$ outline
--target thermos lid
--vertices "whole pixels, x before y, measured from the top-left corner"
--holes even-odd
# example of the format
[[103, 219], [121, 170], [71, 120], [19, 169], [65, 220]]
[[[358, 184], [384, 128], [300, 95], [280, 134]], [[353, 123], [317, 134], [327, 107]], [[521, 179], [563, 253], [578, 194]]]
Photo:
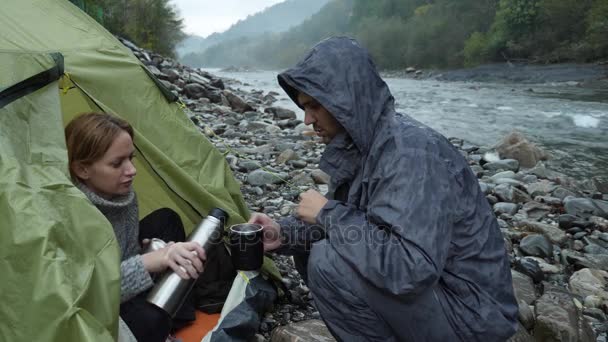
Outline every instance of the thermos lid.
[[219, 208], [215, 208], [210, 211], [209, 216], [212, 216], [216, 218], [221, 221], [226, 221], [229, 217], [228, 213], [225, 211]]

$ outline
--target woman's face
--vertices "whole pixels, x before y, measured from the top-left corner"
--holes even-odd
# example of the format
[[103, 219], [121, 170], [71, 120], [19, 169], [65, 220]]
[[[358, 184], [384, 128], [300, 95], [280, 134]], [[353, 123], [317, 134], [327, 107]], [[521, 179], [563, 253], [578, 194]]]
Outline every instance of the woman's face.
[[122, 131], [113, 142], [102, 158], [89, 165], [84, 165], [76, 166], [76, 173], [87, 187], [103, 198], [110, 199], [116, 196], [127, 194], [131, 189], [132, 182], [136, 174], [136, 169], [132, 161], [135, 150], [131, 136], [125, 131]]

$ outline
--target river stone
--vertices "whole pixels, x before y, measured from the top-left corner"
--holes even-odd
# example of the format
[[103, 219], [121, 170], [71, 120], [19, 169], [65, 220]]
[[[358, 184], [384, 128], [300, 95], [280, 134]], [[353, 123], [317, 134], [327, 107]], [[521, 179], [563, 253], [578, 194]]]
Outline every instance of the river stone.
[[274, 173], [270, 173], [266, 171], [260, 170], [255, 170], [247, 176], [247, 183], [254, 186], [258, 186], [272, 184], [278, 184], [283, 182], [287, 175], [283, 175]]
[[608, 219], [601, 217], [595, 216], [593, 216], [589, 218], [589, 222], [590, 222], [603, 231], [608, 231]]
[[531, 184], [536, 182], [538, 181], [538, 177], [535, 175], [525, 175], [522, 179], [523, 182], [527, 184]]
[[487, 163], [483, 165], [483, 168], [487, 170], [496, 171], [501, 170], [512, 171], [517, 172], [519, 168], [519, 163], [517, 160], [511, 159], [503, 159], [496, 161]]
[[552, 208], [545, 204], [534, 201], [526, 202], [522, 207], [523, 211], [526, 213], [528, 218], [538, 221], [546, 216], [551, 212]]
[[562, 263], [565, 263], [576, 266], [575, 269], [585, 268], [596, 269], [600, 269], [608, 272], [608, 255], [594, 255], [590, 254], [584, 255], [582, 253], [570, 250], [562, 250]]
[[519, 247], [522, 252], [526, 255], [533, 256], [537, 256], [543, 258], [551, 257], [553, 253], [553, 246], [549, 240], [545, 236], [538, 234], [535, 234], [524, 237], [521, 241]]
[[558, 224], [560, 228], [565, 229], [569, 229], [573, 227], [574, 227], [574, 222], [578, 220], [579, 218], [573, 215], [567, 214], [563, 214], [558, 217]]
[[578, 198], [570, 196], [564, 198], [564, 207], [567, 213], [576, 216], [584, 218], [588, 218], [592, 216], [599, 216], [604, 218], [608, 218], [608, 202], [598, 200], [594, 200], [587, 198]]
[[497, 184], [509, 184], [516, 187], [523, 187], [524, 185], [523, 183], [515, 179], [509, 178], [496, 178], [498, 179], [494, 179], [494, 183]]
[[193, 83], [205, 86], [210, 84], [210, 80], [204, 77], [199, 75], [196, 73], [190, 73], [188, 76], [188, 83]]
[[602, 176], [594, 176], [593, 175], [592, 180], [597, 190], [602, 193], [607, 194], [608, 194], [608, 177]]
[[223, 90], [223, 94], [226, 98], [227, 99], [230, 106], [233, 110], [239, 113], [243, 113], [245, 112], [252, 111], [253, 107], [240, 97], [237, 95], [228, 90]]
[[533, 232], [540, 233], [547, 237], [552, 243], [560, 245], [567, 241], [568, 237], [564, 232], [557, 227], [548, 224], [526, 220], [521, 221], [517, 222], [516, 226], [522, 229], [527, 230]]
[[576, 194], [570, 190], [566, 189], [562, 187], [558, 187], [552, 192], [552, 196], [562, 199], [562, 202], [566, 197], [570, 196], [575, 197], [578, 195]]
[[493, 190], [495, 195], [502, 201], [507, 202], [513, 202], [513, 188], [511, 185], [507, 184], [502, 184], [495, 186]]
[[560, 265], [553, 265], [548, 263], [543, 259], [539, 257], [530, 256], [526, 256], [521, 259], [527, 259], [532, 260], [536, 262], [543, 273], [548, 274], [561, 274], [563, 271], [563, 267]]
[[546, 196], [550, 194], [555, 190], [556, 186], [555, 184], [549, 181], [545, 180], [541, 180], [541, 181], [529, 184], [526, 185], [526, 189], [529, 194], [533, 197], [540, 196]]
[[534, 197], [534, 200], [538, 202], [547, 204], [548, 205], [557, 206], [561, 206], [562, 202], [563, 201], [559, 198], [550, 196], [538, 196]]
[[312, 178], [307, 172], [297, 171], [298, 173], [290, 178], [289, 181], [290, 184], [301, 186], [307, 186], [315, 184], [313, 179]]
[[335, 341], [331, 334], [323, 322], [324, 321], [313, 319], [315, 320], [308, 320], [283, 326], [274, 329], [270, 338], [270, 342], [331, 342]]
[[608, 272], [595, 269], [584, 268], [574, 273], [570, 278], [569, 283], [572, 293], [585, 297], [592, 295], [608, 298], [608, 293], [604, 289], [607, 283]]
[[516, 159], [522, 167], [531, 168], [535, 166], [539, 161], [547, 159], [548, 155], [545, 151], [529, 141], [519, 132], [512, 132], [503, 138], [501, 142], [495, 147], [501, 158], [506, 159]]
[[600, 297], [595, 295], [590, 295], [584, 298], [584, 303], [585, 307], [592, 308], [599, 308], [601, 305], [603, 301], [604, 300]]
[[524, 274], [532, 279], [534, 283], [539, 283], [544, 280], [544, 273], [540, 267], [538, 262], [532, 259], [524, 258], [517, 258], [513, 266], [513, 270], [517, 271]]
[[199, 84], [195, 83], [192, 83], [185, 85], [183, 89], [185, 94], [190, 98], [194, 99], [198, 99], [205, 96], [206, 92], [205, 88]]
[[272, 114], [274, 119], [276, 120], [291, 119], [296, 119], [297, 117], [294, 111], [287, 109], [279, 107], [269, 107], [264, 110], [265, 114], [266, 113]]
[[299, 158], [296, 152], [290, 149], [288, 149], [284, 151], [277, 157], [276, 162], [278, 164], [284, 164], [289, 161], [291, 160], [295, 160], [299, 159]]
[[527, 305], [533, 303], [536, 299], [535, 288], [532, 279], [526, 275], [515, 270], [511, 270], [514, 292], [518, 302], [521, 301], [525, 302]]
[[595, 342], [595, 337], [591, 327], [575, 304], [571, 295], [565, 291], [549, 288], [537, 301], [535, 306], [536, 322], [534, 329], [534, 336], [536, 341], [560, 341]]
[[295, 168], [300, 169], [301, 169], [305, 168], [308, 164], [306, 161], [302, 160], [293, 160], [288, 163]]
[[505, 214], [511, 215], [511, 216], [517, 213], [518, 207], [518, 205], [513, 203], [503, 202], [499, 202], [494, 205], [493, 208], [495, 214], [499, 215], [504, 213]]
[[490, 177], [493, 181], [495, 181], [502, 178], [513, 179], [515, 178], [515, 173], [512, 171], [501, 171], [503, 172], [499, 172]]
[[261, 167], [260, 163], [252, 160], [241, 160], [240, 162], [239, 160], [238, 167], [242, 170], [246, 171], [244, 172], [249, 172], [260, 168]]
[[519, 320], [523, 325], [526, 329], [532, 329], [534, 325], [534, 319], [535, 319], [533, 311], [530, 307], [525, 301], [519, 299], [518, 304], [518, 316]]

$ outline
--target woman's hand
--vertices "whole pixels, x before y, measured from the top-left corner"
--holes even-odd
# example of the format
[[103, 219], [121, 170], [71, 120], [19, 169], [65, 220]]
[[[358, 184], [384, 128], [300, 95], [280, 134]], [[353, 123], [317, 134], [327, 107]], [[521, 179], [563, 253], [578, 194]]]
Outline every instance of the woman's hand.
[[249, 219], [248, 223], [260, 224], [263, 228], [263, 241], [264, 251], [271, 251], [281, 246], [280, 231], [280, 227], [278, 223], [266, 215], [259, 213], [254, 213]]
[[325, 197], [318, 192], [314, 190], [309, 190], [305, 192], [300, 194], [300, 202], [297, 208], [297, 215], [301, 220], [310, 224], [316, 224], [316, 218], [318, 214], [328, 201]]
[[206, 255], [204, 250], [197, 242], [181, 242], [179, 243], [169, 242], [166, 247], [153, 252], [147, 253], [142, 256], [144, 267], [148, 272], [153, 273], [161, 272], [170, 267], [175, 272], [183, 279], [198, 278], [198, 275], [205, 269], [203, 264], [206, 259]]

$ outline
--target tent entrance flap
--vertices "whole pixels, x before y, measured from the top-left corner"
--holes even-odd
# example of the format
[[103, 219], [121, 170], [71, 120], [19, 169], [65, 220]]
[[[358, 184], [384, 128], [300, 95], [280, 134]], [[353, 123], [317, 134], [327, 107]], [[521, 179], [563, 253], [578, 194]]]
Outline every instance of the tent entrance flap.
[[41, 88], [49, 84], [58, 80], [64, 72], [64, 62], [63, 55], [59, 53], [51, 53], [50, 56], [55, 62], [54, 66], [22, 81], [7, 88], [0, 92], [0, 109], [12, 102], [22, 97], [32, 93]]

